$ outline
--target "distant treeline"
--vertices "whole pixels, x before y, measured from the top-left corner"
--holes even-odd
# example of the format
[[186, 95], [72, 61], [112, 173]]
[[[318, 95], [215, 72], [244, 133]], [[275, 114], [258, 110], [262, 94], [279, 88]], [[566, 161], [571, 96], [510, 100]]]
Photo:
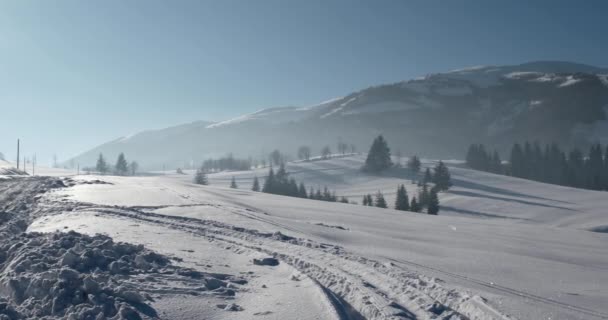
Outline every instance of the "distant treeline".
[[470, 168], [548, 183], [595, 190], [608, 190], [608, 146], [603, 147], [599, 144], [592, 145], [586, 154], [576, 147], [567, 152], [563, 150], [555, 143], [542, 146], [538, 143], [531, 143], [527, 141], [523, 144], [515, 143], [512, 148], [508, 163], [503, 163], [500, 159], [497, 152], [490, 152], [482, 144], [474, 144], [469, 147], [466, 157], [466, 163]]
[[232, 154], [226, 156], [218, 159], [208, 159], [203, 161], [201, 169], [208, 172], [230, 170], [250, 170], [252, 167], [252, 159], [239, 159], [235, 158]]
[[104, 156], [100, 153], [97, 160], [95, 168], [83, 168], [83, 170], [88, 172], [95, 171], [102, 175], [109, 174], [119, 175], [123, 176], [130, 175], [136, 175], [139, 169], [139, 164], [135, 161], [128, 162], [123, 152], [118, 155], [115, 165], [108, 164]]
[[252, 189], [254, 191], [261, 191], [267, 193], [317, 200], [333, 202], [341, 201], [348, 204], [348, 200], [345, 197], [337, 198], [335, 191], [331, 191], [326, 187], [322, 190], [319, 188], [315, 191], [312, 187], [308, 190], [303, 182], [298, 183], [293, 177], [290, 177], [282, 163], [276, 173], [272, 167], [270, 169], [263, 186], [260, 190], [257, 177], [254, 178]]

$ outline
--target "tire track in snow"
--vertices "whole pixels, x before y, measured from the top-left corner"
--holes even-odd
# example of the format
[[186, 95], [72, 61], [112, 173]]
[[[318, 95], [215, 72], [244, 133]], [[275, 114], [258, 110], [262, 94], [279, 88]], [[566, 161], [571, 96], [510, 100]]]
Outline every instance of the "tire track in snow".
[[587, 308], [564, 303], [550, 298], [547, 298], [523, 291], [500, 285], [490, 282], [451, 272], [443, 270], [433, 267], [405, 260], [397, 259], [384, 256], [383, 258], [398, 264], [408, 265], [432, 271], [438, 273], [470, 282], [505, 293], [527, 299], [574, 311], [599, 318], [604, 319], [608, 319], [608, 313], [598, 311]]

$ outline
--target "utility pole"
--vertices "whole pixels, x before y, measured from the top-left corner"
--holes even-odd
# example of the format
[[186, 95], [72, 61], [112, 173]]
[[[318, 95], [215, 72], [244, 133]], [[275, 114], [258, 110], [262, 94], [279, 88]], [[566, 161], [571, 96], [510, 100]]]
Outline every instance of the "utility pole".
[[20, 139], [18, 139], [17, 144], [17, 169], [19, 169], [20, 165], [19, 166], [20, 160]]

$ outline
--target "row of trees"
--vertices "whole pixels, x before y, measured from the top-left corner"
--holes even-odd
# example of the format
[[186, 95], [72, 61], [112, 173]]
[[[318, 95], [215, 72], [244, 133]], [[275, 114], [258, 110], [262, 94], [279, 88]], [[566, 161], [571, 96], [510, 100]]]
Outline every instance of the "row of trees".
[[[308, 161], [310, 160], [312, 153], [310, 146], [303, 145], [298, 148], [297, 155], [298, 159]], [[348, 144], [341, 141], [337, 143], [337, 152], [343, 155], [347, 153], [347, 152], [354, 153], [356, 152], [356, 147], [352, 144]], [[320, 154], [323, 159], [327, 159], [331, 156], [332, 152], [331, 147], [327, 145], [322, 148]]]
[[[402, 211], [421, 212], [426, 209], [427, 214], [437, 215], [440, 208], [438, 194], [438, 189], [434, 187], [429, 190], [428, 185], [425, 183], [419, 191], [418, 196], [419, 197], [413, 196], [410, 202], [405, 185], [401, 184], [397, 189], [394, 209]], [[365, 206], [373, 206], [381, 208], [389, 208], [382, 192], [379, 191], [373, 196], [369, 194], [363, 196], [362, 203]]]
[[244, 159], [239, 159], [235, 158], [232, 154], [228, 154], [227, 156], [216, 159], [208, 159], [203, 162], [201, 169], [208, 172], [216, 171], [233, 170], [250, 170], [252, 166], [252, 158]]
[[563, 150], [555, 143], [542, 146], [538, 142], [532, 143], [527, 141], [523, 144], [515, 143], [512, 147], [508, 164], [503, 164], [495, 151], [491, 156], [482, 145], [475, 145], [469, 148], [467, 155], [467, 163], [471, 168], [548, 183], [595, 190], [608, 190], [608, 146], [603, 147], [599, 144], [592, 145], [586, 154], [576, 147], [567, 152]]
[[335, 202], [339, 201], [348, 203], [348, 201], [345, 197], [337, 198], [335, 191], [330, 191], [326, 186], [322, 191], [320, 187], [315, 191], [312, 187], [308, 190], [303, 182], [298, 183], [293, 177], [290, 177], [282, 163], [276, 173], [272, 167], [269, 170], [268, 176], [267, 176], [261, 189], [257, 175], [254, 179], [252, 187], [252, 191], [261, 191], [261, 192], [308, 199]]
[[127, 175], [134, 175], [138, 172], [139, 166], [137, 162], [133, 161], [129, 163], [126, 159], [124, 153], [120, 153], [118, 157], [114, 166], [108, 164], [103, 156], [100, 152], [98, 159], [96, 163], [95, 171], [103, 175], [112, 173], [116, 175], [126, 176]]

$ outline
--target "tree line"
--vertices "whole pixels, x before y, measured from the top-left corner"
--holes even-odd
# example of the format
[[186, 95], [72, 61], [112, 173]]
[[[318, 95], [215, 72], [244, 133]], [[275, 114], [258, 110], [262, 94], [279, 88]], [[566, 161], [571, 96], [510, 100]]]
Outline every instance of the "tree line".
[[[139, 164], [135, 161], [128, 162], [125, 156], [122, 152], [118, 156], [115, 165], [108, 164], [104, 157], [102, 153], [100, 153], [95, 166], [95, 171], [102, 175], [109, 174], [113, 174], [123, 176], [130, 175], [134, 175], [138, 172], [139, 168]], [[85, 167], [84, 171], [85, 170], [89, 171]]]
[[[308, 199], [334, 202], [351, 203], [346, 196], [338, 197], [335, 192], [330, 190], [326, 187], [322, 188], [307, 188], [303, 182], [298, 182], [286, 172], [284, 157], [277, 149], [269, 154], [270, 169], [263, 183], [255, 176], [251, 187], [253, 191]], [[404, 184], [398, 185], [394, 207], [397, 210], [417, 212], [424, 212], [435, 215], [439, 213], [440, 207], [438, 192], [446, 191], [452, 186], [451, 177], [448, 167], [440, 160], [434, 167], [432, 173], [430, 168], [426, 168], [418, 183], [418, 193], [410, 200]], [[381, 134], [373, 142], [362, 170], [366, 172], [379, 173], [394, 166], [391, 160], [390, 149], [386, 140]], [[388, 204], [382, 193], [378, 191], [374, 196], [370, 194], [364, 195], [362, 201], [363, 206], [373, 206], [383, 208], [388, 208]], [[420, 175], [421, 165], [420, 157], [414, 155], [408, 159], [407, 168], [417, 176]], [[195, 174], [194, 183], [204, 185], [209, 184], [206, 174], [209, 168], [202, 166]], [[305, 161], [310, 159], [310, 148], [303, 146], [298, 149], [298, 157]], [[341, 144], [339, 149], [342, 153], [347, 151], [349, 145]], [[233, 176], [229, 186], [236, 189], [238, 185]], [[278, 163], [279, 169], [275, 172], [273, 164]], [[331, 151], [322, 151], [322, 155]], [[350, 150], [354, 151], [354, 147]]]
[[608, 146], [604, 147], [599, 144], [593, 144], [585, 154], [577, 147], [566, 152], [555, 143], [542, 145], [537, 142], [531, 143], [527, 141], [522, 144], [516, 142], [512, 147], [508, 163], [503, 163], [500, 159], [497, 152], [489, 153], [483, 145], [477, 144], [470, 146], [467, 152], [466, 159], [467, 165], [474, 169], [512, 176], [541, 182], [594, 190], [608, 190]]

